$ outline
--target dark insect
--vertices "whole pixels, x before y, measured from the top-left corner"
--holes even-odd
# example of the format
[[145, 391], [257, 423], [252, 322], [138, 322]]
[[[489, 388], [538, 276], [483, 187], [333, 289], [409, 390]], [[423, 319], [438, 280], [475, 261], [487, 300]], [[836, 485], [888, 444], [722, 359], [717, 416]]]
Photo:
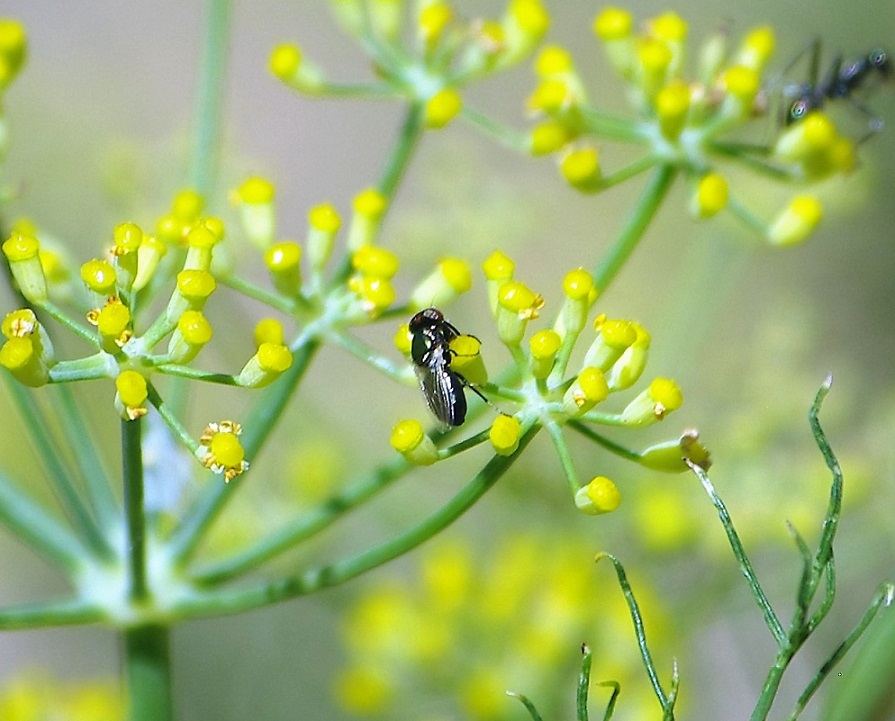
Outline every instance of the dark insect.
[[820, 55], [820, 41], [815, 41], [811, 47], [810, 82], [791, 86], [783, 92], [789, 103], [784, 122], [788, 125], [798, 121], [812, 111], [821, 109], [828, 100], [845, 99], [868, 118], [869, 133], [878, 132], [885, 123], [859, 100], [856, 96], [873, 75], [884, 81], [892, 80], [893, 72], [892, 62], [887, 52], [881, 48], [874, 49], [857, 59], [844, 63], [841, 54], [835, 58], [825, 77], [818, 79]]
[[450, 368], [454, 353], [450, 347], [450, 342], [461, 334], [434, 306], [416, 313], [409, 322], [409, 329], [412, 335], [411, 355], [426, 403], [433, 415], [445, 426], [460, 426], [464, 421], [468, 409], [463, 387], [469, 385], [464, 377]]

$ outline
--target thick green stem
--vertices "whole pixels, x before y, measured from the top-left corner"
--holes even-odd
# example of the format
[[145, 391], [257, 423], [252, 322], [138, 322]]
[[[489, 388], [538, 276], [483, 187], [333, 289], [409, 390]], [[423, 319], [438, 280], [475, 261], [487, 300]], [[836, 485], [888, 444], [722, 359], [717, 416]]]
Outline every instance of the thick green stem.
[[127, 549], [129, 580], [129, 593], [132, 600], [137, 602], [145, 600], [148, 595], [146, 572], [146, 535], [144, 500], [144, 486], [141, 441], [141, 419], [129, 421], [121, 420], [123, 473], [124, 481], [124, 500], [126, 515]]
[[626, 224], [620, 233], [615, 243], [601, 260], [594, 273], [595, 286], [603, 294], [624, 265], [643, 236], [647, 228], [654, 217], [672, 184], [676, 173], [675, 167], [666, 163], [658, 167], [631, 213]]
[[129, 628], [124, 631], [124, 661], [128, 686], [129, 721], [169, 721], [173, 718], [169, 645], [169, 630], [163, 626], [150, 625]]

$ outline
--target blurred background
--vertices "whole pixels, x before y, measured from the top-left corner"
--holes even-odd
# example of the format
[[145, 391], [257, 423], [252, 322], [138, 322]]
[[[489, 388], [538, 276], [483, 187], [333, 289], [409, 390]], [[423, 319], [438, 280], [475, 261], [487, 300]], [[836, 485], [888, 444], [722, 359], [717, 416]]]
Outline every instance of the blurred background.
[[[683, 718], [745, 718], [756, 697], [775, 650], [729, 552], [710, 503], [693, 477], [652, 474], [584, 443], [573, 444], [579, 473], [613, 477], [625, 498], [618, 513], [584, 518], [572, 506], [558, 462], [546, 438], [538, 438], [528, 456], [479, 505], [434, 543], [347, 586], [247, 615], [182, 624], [173, 638], [176, 703], [181, 719], [351, 719], [378, 709], [345, 691], [368, 688], [367, 701], [392, 683], [394, 700], [382, 696], [380, 719], [525, 718], [519, 702], [499, 696], [493, 708], [481, 707], [491, 687], [525, 692], [549, 718], [571, 718], [580, 642], [594, 646], [594, 679], [624, 679], [619, 718], [647, 718], [635, 643], [610, 570], [591, 566], [596, 551], [611, 551], [623, 561], [645, 606], [661, 669], [681, 664]], [[787, 249], [772, 249], [727, 214], [697, 225], [687, 214], [687, 189], [679, 183], [626, 269], [597, 305], [600, 313], [639, 320], [653, 335], [649, 376], [672, 376], [684, 390], [685, 406], [659, 427], [642, 431], [643, 446], [696, 426], [716, 459], [711, 474], [781, 613], [788, 614], [800, 568], [785, 520], [815, 542], [830, 482], [805, 420], [816, 390], [829, 370], [836, 380], [821, 417], [846, 474], [846, 508], [837, 548], [839, 592], [832, 618], [796, 665], [782, 695], [786, 710], [822, 660], [859, 617], [880, 581], [895, 578], [893, 523], [895, 302], [895, 86], [888, 86], [867, 101], [891, 126], [859, 147], [860, 169], [814, 188], [827, 210], [822, 226], [807, 244]], [[198, 0], [62, 4], [40, 0], [5, 0], [0, 13], [23, 21], [29, 36], [29, 64], [5, 100], [12, 141], [2, 178], [21, 192], [10, 211], [32, 218], [65, 244], [78, 264], [96, 255], [120, 221], [150, 226], [184, 184], [205, 8]], [[347, 216], [353, 194], [376, 181], [402, 115], [398, 104], [306, 99], [287, 90], [266, 71], [273, 45], [291, 40], [340, 81], [369, 78], [367, 58], [335, 27], [325, 2], [235, 2], [218, 190], [208, 211], [232, 218], [225, 194], [252, 173], [276, 183], [281, 235], [301, 238], [309, 207], [328, 200]], [[408, 291], [447, 248], [477, 265], [497, 247], [517, 262], [517, 276], [546, 297], [545, 319], [560, 307], [562, 275], [576, 266], [592, 267], [624, 221], [642, 185], [639, 179], [596, 196], [581, 196], [563, 183], [552, 160], [516, 156], [460, 122], [425, 137], [380, 238], [402, 257], [399, 290]], [[416, 389], [399, 388], [338, 350], [324, 350], [288, 417], [218, 530], [220, 548], [257, 533], [295, 506], [327, 496], [350, 471], [389, 458], [388, 433], [395, 420], [423, 413]], [[639, 19], [672, 9], [689, 22], [692, 45], [726, 22], [735, 40], [756, 25], [771, 23], [779, 39], [773, 66], [779, 71], [818, 36], [823, 40], [822, 68], [838, 53], [855, 57], [878, 45], [895, 50], [895, 4], [874, 0], [852, 3], [698, 2], [670, 7], [636, 2], [626, 7]], [[459, 489], [488, 456], [480, 449], [408, 479], [309, 547], [278, 562], [280, 570], [334, 557], [407, 527]], [[0, 686], [29, 668], [63, 678], [114, 678], [119, 660], [114, 633], [86, 627], [0, 635]], [[623, 92], [590, 28], [601, 3], [556, 2], [548, 40], [569, 47], [595, 101], [622, 112]], [[217, 339], [201, 358], [203, 368], [237, 368], [252, 342], [246, 331], [264, 309], [222, 292], [209, 311]], [[59, 578], [5, 532], [0, 533], [0, 603], [9, 604], [64, 591]], [[527, 127], [521, 109], [533, 85], [530, 63], [473, 87], [463, 100], [517, 128]], [[480, 336], [492, 374], [508, 360], [493, 334], [480, 275], [471, 291], [448, 312], [459, 328]], [[187, 419], [197, 433], [208, 418], [240, 417], [246, 393], [199, 387]], [[741, 178], [737, 191], [768, 218], [788, 195], [760, 179]], [[29, 468], [20, 451], [26, 441], [8, 410], [1, 413], [0, 463]], [[78, 389], [101, 431], [118, 423], [108, 412], [113, 392], [96, 384]], [[395, 323], [365, 328], [364, 338], [398, 360], [391, 343]], [[456, 2], [466, 15], [500, 15], [502, 2]], [[464, 592], [446, 600], [435, 591], [441, 577], [465, 578]], [[845, 128], [861, 136], [866, 121], [846, 107], [837, 109]], [[429, 623], [452, 635], [427, 649], [410, 649], [413, 639], [436, 637]], [[489, 589], [507, 601], [499, 621], [487, 616]], [[263, 265], [248, 254], [239, 259], [247, 276], [264, 280]], [[791, 70], [797, 81], [808, 75], [804, 61]], [[564, 598], [545, 598], [547, 588], [567, 589]], [[594, 688], [594, 713], [607, 692]], [[834, 695], [841, 677], [832, 677], [825, 692]], [[509, 567], [520, 573], [497, 584]], [[4, 313], [14, 301], [0, 292]]]

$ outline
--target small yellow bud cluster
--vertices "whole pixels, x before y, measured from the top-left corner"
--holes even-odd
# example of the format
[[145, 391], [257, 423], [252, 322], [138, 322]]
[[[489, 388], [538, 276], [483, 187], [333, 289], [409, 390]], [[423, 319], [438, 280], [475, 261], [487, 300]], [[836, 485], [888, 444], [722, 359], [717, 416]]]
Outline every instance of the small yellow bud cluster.
[[[598, 316], [593, 325], [598, 334], [587, 350], [579, 370], [568, 374], [569, 361], [579, 336], [585, 330], [598, 293], [593, 277], [581, 267], [566, 273], [562, 285], [564, 300], [552, 327], [533, 332], [526, 347], [522, 348], [529, 322], [536, 319], [544, 305], [544, 299], [515, 277], [515, 262], [505, 254], [496, 250], [482, 264], [499, 339], [508, 347], [516, 365], [517, 386], [512, 388], [489, 382], [481, 359], [479, 339], [465, 334], [449, 338], [450, 352], [441, 351], [445, 364], [438, 369], [466, 381], [472, 389], [494, 395], [500, 405], [515, 403], [520, 407], [512, 415], [500, 408], [486, 436], [498, 457], [516, 455], [526, 439], [541, 427], [548, 428], [578, 509], [592, 515], [614, 512], [622, 500], [617, 486], [603, 475], [581, 485], [563, 434], [570, 427], [598, 440], [585, 426], [595, 424], [639, 428], [659, 422], [683, 404], [682, 391], [672, 379], [656, 377], [618, 413], [596, 410], [611, 394], [632, 388], [642, 377], [647, 364], [651, 335], [637, 322]], [[641, 453], [616, 447], [619, 454], [648, 468], [675, 473], [687, 468], [688, 461], [706, 468], [710, 462], [708, 451], [699, 441], [697, 431], [687, 431], [677, 440], [654, 445]], [[392, 430], [391, 445], [413, 464], [431, 464], [454, 454], [439, 451], [435, 441], [425, 434], [419, 421], [402, 421]], [[419, 355], [418, 340], [404, 323], [395, 335], [395, 345], [407, 356]], [[450, 393], [462, 392], [463, 388], [450, 387]], [[616, 444], [598, 441], [611, 450]], [[355, 260], [356, 269], [365, 265]]]
[[856, 166], [855, 142], [839, 134], [835, 124], [823, 111], [815, 110], [799, 121], [791, 125], [780, 135], [774, 148], [774, 155], [779, 161], [795, 165], [804, 178], [812, 180], [822, 179], [838, 172], [851, 172]]
[[6, 339], [0, 351], [0, 365], [9, 370], [18, 381], [30, 387], [40, 387], [50, 380], [50, 369], [56, 363], [52, 345], [48, 336], [32, 310], [25, 308], [7, 314], [2, 323], [2, 332]]
[[[313, 97], [327, 94], [378, 97], [384, 94], [405, 98], [421, 110], [421, 127], [440, 130], [450, 124], [463, 108], [462, 89], [470, 81], [517, 63], [532, 52], [548, 30], [550, 19], [540, 0], [510, 0], [503, 18], [465, 20], [454, 11], [451, 3], [443, 0], [430, 0], [418, 4], [411, 29], [402, 27], [407, 14], [400, 0], [373, 0], [363, 3], [352, 0], [335, 0], [331, 4], [337, 19], [346, 31], [358, 39], [373, 56], [382, 84], [344, 87], [329, 82], [323, 71], [306, 58], [298, 45], [291, 43], [275, 46], [268, 61], [271, 73], [291, 88]], [[415, 38], [416, 48], [401, 47], [405, 38]]]
[[[187, 244], [187, 235], [199, 221], [205, 204], [204, 199], [197, 191], [190, 189], [183, 189], [176, 194], [168, 213], [160, 217], [156, 222], [156, 235], [160, 241], [166, 245], [176, 245], [183, 246]], [[216, 219], [212, 224], [221, 224]], [[222, 226], [219, 234], [223, 237]], [[205, 218], [206, 222], [211, 219]]]
[[349, 281], [349, 286], [360, 298], [365, 312], [373, 318], [391, 305], [395, 301], [396, 293], [391, 280], [398, 271], [399, 263], [397, 256], [386, 249], [371, 245], [364, 245], [353, 253], [352, 262], [355, 273]]
[[254, 335], [256, 340], [257, 348], [256, 352], [248, 361], [236, 378], [236, 384], [245, 387], [258, 388], [270, 384], [291, 367], [293, 358], [290, 350], [284, 343], [284, 333], [281, 324], [274, 319], [269, 318], [263, 320], [256, 326]]

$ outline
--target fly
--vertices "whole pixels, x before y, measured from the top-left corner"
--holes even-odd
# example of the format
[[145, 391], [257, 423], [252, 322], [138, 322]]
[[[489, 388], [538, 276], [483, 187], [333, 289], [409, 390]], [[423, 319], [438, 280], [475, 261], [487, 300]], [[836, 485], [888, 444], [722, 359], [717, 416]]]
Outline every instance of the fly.
[[464, 387], [468, 386], [477, 393], [462, 375], [451, 369], [451, 362], [455, 354], [450, 347], [451, 341], [462, 334], [450, 323], [438, 309], [431, 307], [416, 313], [408, 323], [412, 335], [411, 356], [424, 398], [429, 409], [442, 425], [452, 428], [461, 425], [465, 420], [467, 409]]

